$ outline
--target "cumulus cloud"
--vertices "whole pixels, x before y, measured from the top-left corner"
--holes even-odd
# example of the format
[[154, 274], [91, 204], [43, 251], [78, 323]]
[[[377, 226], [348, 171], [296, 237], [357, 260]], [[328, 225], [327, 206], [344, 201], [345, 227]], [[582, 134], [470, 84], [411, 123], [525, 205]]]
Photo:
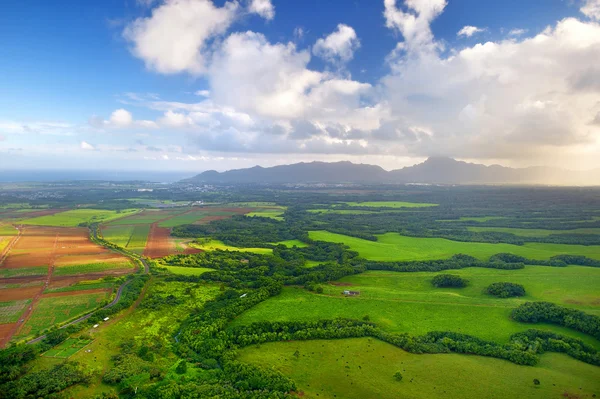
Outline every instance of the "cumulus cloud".
[[275, 15], [275, 9], [273, 5], [270, 0], [251, 0], [248, 8], [251, 13], [255, 13], [268, 20], [272, 20]]
[[486, 30], [483, 28], [479, 28], [475, 26], [464, 26], [462, 29], [457, 32], [457, 36], [470, 37], [478, 33], [484, 32]]
[[356, 50], [360, 47], [360, 42], [353, 28], [344, 24], [339, 24], [336, 31], [323, 38], [318, 39], [313, 48], [313, 54], [329, 62], [336, 63], [346, 63], [352, 59]]
[[209, 0], [171, 0], [153, 9], [150, 17], [136, 19], [125, 28], [123, 35], [132, 45], [131, 52], [137, 57], [143, 60], [149, 69], [162, 73], [175, 73], [186, 72], [196, 75], [203, 73], [206, 67], [207, 47], [207, 42], [226, 31], [235, 18], [239, 7], [237, 2], [226, 2], [223, 7], [217, 7]]
[[95, 150], [95, 147], [92, 145], [84, 141], [81, 141], [80, 146], [81, 149], [87, 151]]
[[404, 4], [407, 10], [404, 11], [396, 6], [397, 0], [384, 0], [384, 15], [386, 22], [386, 26], [400, 32], [404, 38], [404, 42], [400, 43], [398, 47], [410, 53], [416, 52], [431, 51], [436, 47], [430, 25], [433, 20], [442, 13], [447, 4], [447, 0], [405, 0]]
[[[387, 59], [391, 72], [372, 84], [356, 81], [342, 71], [342, 64], [352, 59], [360, 43], [352, 27], [340, 24], [334, 32], [319, 39], [310, 50], [292, 42], [274, 42], [258, 32], [226, 32], [236, 15], [238, 6], [231, 2], [220, 8], [207, 1], [170, 1], [154, 9], [150, 17], [137, 22], [140, 32], [152, 31], [172, 10], [159, 9], [176, 5], [204, 4], [202, 9], [218, 13], [231, 12], [223, 27], [213, 29], [200, 40], [192, 27], [193, 44], [170, 48], [173, 57], [164, 59], [167, 67], [159, 68], [153, 57], [142, 57], [151, 68], [163, 73], [179, 72], [203, 76], [210, 90], [197, 90], [198, 101], [191, 103], [167, 101], [148, 95], [129, 95], [123, 103], [146, 107], [158, 114], [154, 121], [138, 121], [123, 112], [100, 123], [106, 127], [139, 127], [142, 122], [169, 133], [183, 131], [189, 141], [186, 151], [197, 150], [231, 154], [272, 153], [370, 155], [423, 157], [438, 154], [474, 159], [537, 160], [562, 154], [577, 154], [578, 148], [585, 147], [588, 154], [599, 150], [600, 134], [599, 72], [594, 63], [600, 56], [600, 26], [595, 22], [567, 18], [528, 38], [521, 37], [525, 30], [511, 30], [504, 40], [484, 42], [460, 49], [446, 49], [433, 35], [430, 25], [445, 9], [446, 0], [384, 0], [386, 25], [402, 37]], [[311, 56], [317, 56], [341, 68], [332, 71], [311, 69]], [[473, 36], [483, 28], [468, 26], [460, 36]]]
[[583, 5], [580, 10], [582, 13], [590, 18], [600, 21], [600, 0], [584, 0]]
[[112, 112], [108, 120], [104, 120], [97, 116], [90, 117], [89, 123], [92, 127], [99, 128], [119, 129], [134, 128], [141, 128], [154, 129], [159, 126], [154, 121], [146, 120], [134, 120], [133, 115], [125, 109], [121, 108]]
[[508, 159], [521, 159], [528, 156], [526, 151], [538, 156], [555, 154], [562, 148], [581, 144], [592, 145], [600, 132], [591, 130], [587, 124], [595, 114], [590, 112], [597, 107], [597, 97], [579, 92], [573, 89], [593, 89], [595, 85], [590, 68], [600, 56], [600, 26], [570, 18], [561, 21], [533, 37], [519, 41], [512, 40], [482, 43], [462, 50], [446, 58], [439, 55], [406, 59], [396, 65], [393, 74], [383, 79], [392, 114], [404, 116], [401, 123], [426, 125], [432, 132], [431, 140], [423, 143], [407, 144], [409, 152], [426, 155], [435, 152], [458, 157]]

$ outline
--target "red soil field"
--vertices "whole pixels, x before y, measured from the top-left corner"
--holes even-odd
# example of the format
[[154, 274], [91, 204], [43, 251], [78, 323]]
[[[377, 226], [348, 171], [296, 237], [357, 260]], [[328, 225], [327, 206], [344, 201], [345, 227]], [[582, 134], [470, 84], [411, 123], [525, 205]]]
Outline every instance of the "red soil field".
[[13, 334], [12, 332], [14, 329], [16, 325], [16, 323], [12, 323], [10, 324], [0, 324], [0, 348], [3, 348], [8, 341], [9, 341]]
[[31, 287], [0, 289], [0, 302], [4, 302], [16, 300], [20, 300], [33, 298], [40, 290], [42, 286], [35, 286]]
[[27, 253], [13, 255], [12, 253], [7, 256], [5, 260], [2, 264], [2, 268], [21, 268], [43, 266], [48, 266], [51, 255], [51, 252], [44, 252], [46, 253], [25, 254]]
[[166, 256], [172, 254], [177, 253], [174, 243], [170, 238], [170, 229], [159, 227], [157, 222], [151, 225], [151, 226], [146, 247], [144, 251], [143, 255], [152, 258], [157, 258]]

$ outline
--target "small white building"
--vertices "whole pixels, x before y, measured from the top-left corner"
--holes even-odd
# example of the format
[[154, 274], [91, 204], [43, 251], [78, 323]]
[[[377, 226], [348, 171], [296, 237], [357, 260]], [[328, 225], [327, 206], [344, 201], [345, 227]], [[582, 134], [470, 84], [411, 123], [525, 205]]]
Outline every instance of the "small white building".
[[96, 328], [100, 325], [98, 324], [96, 324], [92, 327], [95, 328]]
[[107, 321], [109, 320], [109, 317], [106, 317], [102, 320]]

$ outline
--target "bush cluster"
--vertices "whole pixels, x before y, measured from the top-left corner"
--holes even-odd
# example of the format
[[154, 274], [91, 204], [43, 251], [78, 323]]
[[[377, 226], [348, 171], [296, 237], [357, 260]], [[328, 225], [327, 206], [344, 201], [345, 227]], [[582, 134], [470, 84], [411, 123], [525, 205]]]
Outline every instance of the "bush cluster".
[[485, 291], [487, 294], [495, 296], [501, 298], [518, 297], [523, 296], [526, 294], [524, 287], [522, 285], [508, 282], [496, 282], [488, 286]]

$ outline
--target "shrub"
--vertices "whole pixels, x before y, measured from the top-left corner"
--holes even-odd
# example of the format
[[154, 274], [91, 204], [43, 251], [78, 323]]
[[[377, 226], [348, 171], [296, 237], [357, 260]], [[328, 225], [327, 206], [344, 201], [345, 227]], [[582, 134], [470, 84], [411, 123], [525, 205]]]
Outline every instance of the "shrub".
[[490, 295], [492, 295], [501, 298], [517, 297], [525, 295], [525, 290], [522, 285], [508, 282], [496, 282], [487, 287], [485, 292]]
[[394, 374], [394, 375], [395, 380], [397, 381], [401, 381], [403, 378], [402, 374], [399, 371]]
[[457, 288], [461, 288], [467, 286], [468, 280], [456, 275], [445, 274], [441, 274], [436, 276], [432, 279], [432, 283], [435, 287], [442, 288], [447, 288], [452, 287]]

